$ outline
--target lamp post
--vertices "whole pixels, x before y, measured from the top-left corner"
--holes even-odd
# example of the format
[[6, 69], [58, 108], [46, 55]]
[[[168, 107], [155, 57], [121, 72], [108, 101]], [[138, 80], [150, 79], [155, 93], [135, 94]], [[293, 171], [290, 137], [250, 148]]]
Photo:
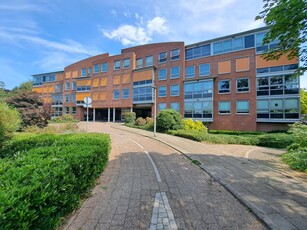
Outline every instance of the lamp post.
[[156, 137], [156, 86], [155, 85], [151, 87], [154, 89], [154, 137]]

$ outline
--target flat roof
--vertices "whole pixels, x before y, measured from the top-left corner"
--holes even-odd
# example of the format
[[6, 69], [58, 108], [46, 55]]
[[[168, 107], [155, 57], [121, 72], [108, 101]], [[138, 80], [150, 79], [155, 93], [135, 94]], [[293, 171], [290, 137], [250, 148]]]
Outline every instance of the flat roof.
[[30, 75], [33, 76], [37, 76], [42, 75], [53, 74], [60, 73], [64, 73], [64, 71], [57, 71], [53, 72], [50, 72], [37, 74]]

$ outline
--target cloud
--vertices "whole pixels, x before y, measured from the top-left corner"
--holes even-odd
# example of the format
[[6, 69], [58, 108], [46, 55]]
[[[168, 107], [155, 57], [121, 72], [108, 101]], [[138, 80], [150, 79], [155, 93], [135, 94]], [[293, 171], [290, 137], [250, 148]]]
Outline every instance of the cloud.
[[103, 35], [108, 38], [111, 39], [119, 41], [125, 46], [130, 45], [134, 45], [145, 44], [151, 41], [154, 34], [167, 34], [168, 32], [168, 28], [166, 25], [166, 19], [162, 17], [156, 17], [151, 20], [148, 21], [146, 26], [143, 26], [142, 17], [141, 17], [137, 14], [135, 14], [136, 19], [139, 19], [141, 23], [138, 24], [140, 25], [122, 25], [110, 32], [106, 30], [102, 30]]
[[8, 3], [0, 3], [0, 11], [13, 11], [32, 12], [45, 12], [49, 11], [49, 8], [44, 5], [49, 3], [46, 1], [40, 4], [36, 4], [25, 1], [11, 1]]

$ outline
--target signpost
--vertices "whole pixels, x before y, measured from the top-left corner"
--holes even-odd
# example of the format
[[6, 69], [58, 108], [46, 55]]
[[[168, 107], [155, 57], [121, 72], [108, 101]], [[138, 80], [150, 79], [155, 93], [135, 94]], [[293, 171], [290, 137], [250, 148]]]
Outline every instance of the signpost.
[[86, 106], [87, 110], [87, 115], [86, 113], [87, 117], [86, 115], [87, 118], [86, 123], [86, 133], [88, 130], [88, 122], [89, 116], [89, 112], [88, 109], [90, 104], [91, 106], [92, 100], [90, 97], [85, 97], [84, 100], [83, 100]]

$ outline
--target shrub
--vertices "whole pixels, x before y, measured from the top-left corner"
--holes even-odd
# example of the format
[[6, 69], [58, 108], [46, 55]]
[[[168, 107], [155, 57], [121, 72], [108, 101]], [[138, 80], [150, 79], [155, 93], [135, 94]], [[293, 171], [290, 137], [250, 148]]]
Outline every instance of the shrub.
[[294, 141], [294, 139], [291, 135], [284, 133], [277, 133], [273, 134], [267, 134], [261, 135], [257, 138], [259, 138], [259, 146], [269, 147], [276, 148], [286, 148], [291, 145]]
[[193, 119], [189, 118], [191, 119], [183, 120], [184, 128], [186, 130], [195, 130], [205, 132], [207, 133], [207, 128], [204, 126], [202, 122], [197, 120], [193, 121]]
[[221, 134], [236, 135], [261, 135], [264, 133], [262, 132], [245, 131], [240, 131], [224, 130], [210, 130], [209, 133], [216, 134]]
[[0, 182], [1, 192], [0, 201], [1, 205], [0, 210], [0, 226], [4, 229], [55, 229], [59, 223], [62, 217], [66, 215], [78, 206], [80, 200], [89, 190], [106, 165], [110, 148], [110, 139], [108, 135], [96, 134], [39, 135], [29, 134], [18, 135], [3, 147], [3, 151], [7, 156], [0, 161]]
[[125, 124], [134, 124], [136, 119], [136, 113], [134, 112], [127, 112], [127, 114], [126, 112], [124, 116], [125, 122]]
[[296, 143], [301, 147], [307, 147], [307, 125], [299, 123], [294, 123], [296, 124], [291, 125], [289, 131], [294, 138]]
[[167, 132], [172, 135], [181, 137], [193, 140], [200, 142], [201, 141], [203, 141], [207, 138], [204, 136], [208, 135], [204, 132], [195, 130], [171, 130]]
[[160, 112], [159, 113], [156, 119], [157, 125], [157, 131], [162, 132], [166, 132], [170, 130], [175, 130], [182, 129], [183, 127], [182, 123], [182, 119], [181, 115], [177, 112], [173, 110], [164, 110]]
[[16, 109], [11, 108], [10, 109], [8, 105], [2, 102], [0, 102], [0, 146], [2, 145], [3, 141], [4, 141], [12, 136], [12, 135], [19, 127], [21, 122], [20, 115]]
[[58, 117], [54, 118], [48, 122], [55, 123], [67, 123], [78, 122], [78, 120], [74, 119], [74, 116], [70, 114], [64, 114]]
[[140, 117], [136, 119], [135, 124], [138, 126], [142, 126], [146, 125], [146, 120], [141, 117]]

